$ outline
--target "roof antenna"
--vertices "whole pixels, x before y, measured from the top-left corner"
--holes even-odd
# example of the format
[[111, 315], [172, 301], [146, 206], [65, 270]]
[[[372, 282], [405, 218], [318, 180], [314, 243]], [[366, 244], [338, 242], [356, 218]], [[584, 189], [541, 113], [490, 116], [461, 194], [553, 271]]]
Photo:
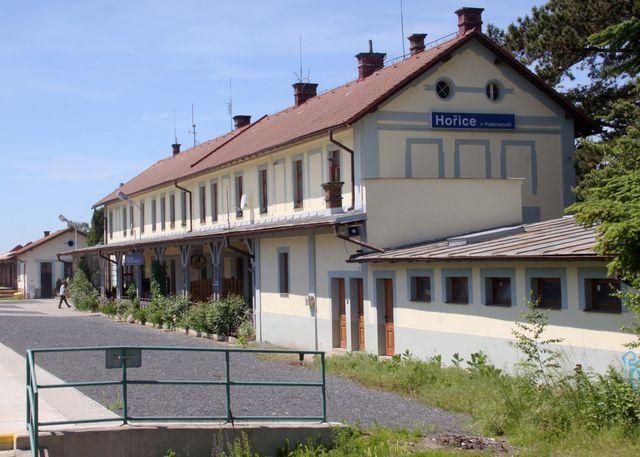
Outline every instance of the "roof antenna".
[[402, 40], [402, 52], [403, 60], [405, 57], [405, 42], [404, 33], [405, 35], [404, 29], [403, 8], [403, 0], [400, 0], [400, 16]]
[[194, 148], [197, 144], [196, 133], [196, 126], [194, 114], [194, 105], [192, 104], [192, 129], [187, 132], [193, 135], [193, 144]]
[[226, 103], [227, 109], [227, 113], [230, 117], [230, 130], [233, 130], [233, 114], [232, 99], [231, 82], [231, 78], [229, 78], [229, 100], [227, 104]]
[[177, 138], [176, 119], [176, 111], [174, 107], [173, 109], [173, 115], [174, 133], [174, 144], [177, 144], [178, 142]]
[[303, 71], [303, 65], [302, 42], [302, 35], [299, 35], [299, 73], [293, 73], [296, 77], [298, 83], [309, 82], [310, 78], [310, 72], [308, 69], [307, 73], [307, 75], [305, 78]]

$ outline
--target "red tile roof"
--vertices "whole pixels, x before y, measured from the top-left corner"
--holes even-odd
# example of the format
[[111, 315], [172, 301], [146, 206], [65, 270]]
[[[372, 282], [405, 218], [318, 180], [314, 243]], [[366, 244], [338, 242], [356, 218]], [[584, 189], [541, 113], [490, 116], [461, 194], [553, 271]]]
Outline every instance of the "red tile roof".
[[[49, 234], [49, 235], [32, 242], [29, 242], [22, 246], [18, 249], [15, 248], [4, 255], [0, 256], [0, 259], [5, 260], [14, 258], [21, 255], [46, 243], [68, 232], [74, 230], [71, 228], [65, 228], [57, 231]], [[86, 236], [85, 234], [79, 231], [78, 234], [82, 236]]]
[[326, 132], [331, 129], [347, 127], [369, 113], [376, 110], [378, 106], [432, 66], [440, 62], [456, 49], [473, 38], [477, 39], [513, 64], [516, 69], [554, 98], [569, 111], [574, 113], [580, 122], [591, 122], [572, 105], [489, 39], [475, 31], [462, 36], [458, 36], [406, 59], [379, 70], [364, 80], [351, 82], [320, 94], [297, 107], [291, 107], [272, 115], [265, 116], [255, 123], [202, 144], [176, 155], [159, 161], [128, 182], [99, 201], [94, 206], [102, 205], [116, 200], [119, 191], [131, 196], [189, 176], [195, 175], [264, 153]]

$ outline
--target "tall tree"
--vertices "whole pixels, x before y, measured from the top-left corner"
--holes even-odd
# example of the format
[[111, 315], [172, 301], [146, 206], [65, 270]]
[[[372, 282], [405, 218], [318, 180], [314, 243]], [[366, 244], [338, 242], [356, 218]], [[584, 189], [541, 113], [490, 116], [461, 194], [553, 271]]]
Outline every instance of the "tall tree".
[[104, 240], [104, 207], [94, 209], [91, 221], [91, 224], [87, 234], [87, 243], [89, 246], [93, 246], [103, 242]]
[[[567, 209], [576, 213], [576, 220], [583, 225], [597, 227], [598, 237], [597, 252], [612, 258], [609, 266], [610, 272], [615, 274], [632, 287], [631, 291], [625, 292], [626, 306], [634, 312], [637, 319], [630, 328], [637, 337], [634, 347], [640, 347], [640, 294], [636, 291], [640, 290], [640, 106], [620, 100], [616, 105], [616, 109], [626, 113], [629, 123], [625, 134], [605, 142], [589, 143], [589, 147], [594, 148], [602, 158], [601, 163], [586, 175], [577, 188], [577, 193], [580, 201]], [[633, 95], [640, 100], [640, 88], [636, 79]]]
[[[630, 100], [632, 96], [633, 80], [638, 73], [637, 54], [634, 66], [633, 47], [637, 51], [638, 41], [633, 39], [640, 34], [637, 18], [640, 13], [640, 0], [549, 0], [545, 5], [532, 8], [531, 13], [513, 23], [504, 31], [489, 25], [488, 35], [508, 49], [522, 62], [533, 69], [542, 78], [580, 106], [603, 126], [603, 139], [625, 135], [628, 120], [615, 114], [611, 107], [620, 99]], [[586, 82], [575, 83], [577, 74], [582, 78], [586, 77]], [[568, 82], [571, 87], [565, 89]]]

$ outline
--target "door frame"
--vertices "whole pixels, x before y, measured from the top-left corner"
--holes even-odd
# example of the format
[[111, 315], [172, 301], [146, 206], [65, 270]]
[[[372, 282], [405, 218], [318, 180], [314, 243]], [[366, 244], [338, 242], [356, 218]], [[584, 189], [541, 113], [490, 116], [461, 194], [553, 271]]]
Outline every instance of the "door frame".
[[[353, 280], [356, 279], [362, 280], [363, 286], [363, 301], [367, 301], [367, 288], [368, 278], [366, 272], [354, 270], [355, 271], [329, 271], [327, 275], [330, 303], [331, 301], [331, 318], [329, 330], [330, 336], [327, 342], [333, 348], [339, 348], [339, 308], [337, 298], [337, 289], [335, 280], [340, 279], [344, 280], [345, 288], [345, 302], [347, 342], [346, 349], [350, 351], [354, 350], [354, 337], [357, 338], [357, 334], [354, 331], [354, 324], [356, 324], [357, 314], [357, 304], [354, 299]], [[366, 306], [364, 306], [365, 320], [365, 328], [366, 326]]]
[[[50, 260], [44, 260], [38, 262], [39, 266], [39, 271], [40, 293], [40, 298], [53, 298], [56, 296], [53, 292], [55, 284], [54, 283], [54, 271], [53, 273], [54, 262]], [[49, 275], [50, 281], [49, 288], [47, 291], [46, 295], [42, 294], [45, 289], [43, 283], [43, 264], [47, 264], [50, 266], [49, 271]]]
[[398, 290], [396, 278], [396, 272], [392, 270], [379, 270], [372, 273], [374, 288], [378, 335], [378, 355], [384, 356], [387, 355], [386, 346], [386, 331], [384, 289], [383, 280], [390, 280], [392, 285], [393, 311], [392, 319], [394, 324], [394, 352], [397, 352], [397, 327], [395, 324], [397, 321], [397, 315], [396, 311], [398, 304]]
[[[349, 281], [351, 309], [347, 311], [351, 317], [351, 345], [352, 351], [366, 351], [366, 327], [365, 308], [364, 304], [365, 298], [365, 282], [364, 278], [356, 277], [351, 277]], [[362, 301], [362, 313], [359, 312], [359, 301]], [[362, 330], [362, 340], [360, 336]]]

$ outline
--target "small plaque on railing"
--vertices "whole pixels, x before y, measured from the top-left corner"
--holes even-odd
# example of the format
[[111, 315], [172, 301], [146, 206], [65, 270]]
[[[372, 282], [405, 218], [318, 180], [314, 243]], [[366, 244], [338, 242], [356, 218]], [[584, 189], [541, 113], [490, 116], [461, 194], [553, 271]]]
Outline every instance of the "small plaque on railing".
[[122, 360], [126, 360], [126, 368], [134, 368], [141, 367], [141, 349], [106, 349], [106, 369], [117, 368], [122, 368]]

